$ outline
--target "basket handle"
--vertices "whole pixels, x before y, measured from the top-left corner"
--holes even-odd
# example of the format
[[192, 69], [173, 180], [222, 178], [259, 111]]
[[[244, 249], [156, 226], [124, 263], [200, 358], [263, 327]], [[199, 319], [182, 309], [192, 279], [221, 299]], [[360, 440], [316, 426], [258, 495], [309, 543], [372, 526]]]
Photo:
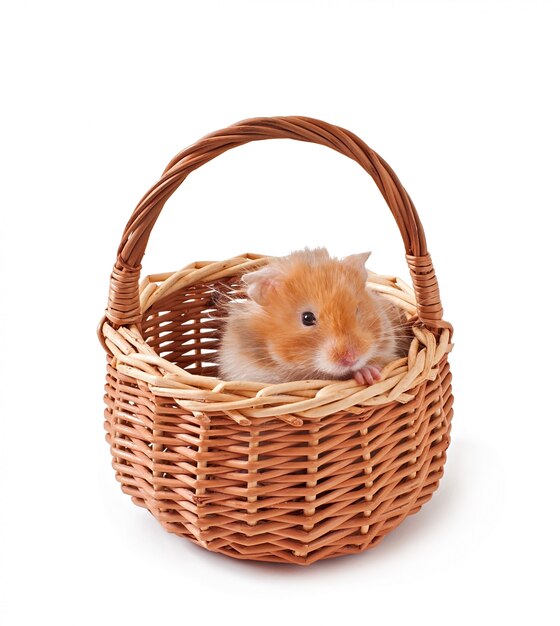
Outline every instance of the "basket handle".
[[417, 302], [419, 321], [436, 333], [442, 328], [451, 328], [442, 318], [443, 311], [436, 277], [427, 248], [423, 228], [413, 203], [390, 166], [351, 131], [312, 118], [292, 116], [248, 119], [207, 135], [178, 154], [169, 164], [158, 181], [140, 200], [124, 230], [110, 282], [110, 290], [106, 318], [117, 327], [140, 322], [139, 278], [142, 260], [151, 231], [166, 201], [190, 173], [229, 149], [257, 140], [284, 138], [315, 143], [329, 147], [353, 159], [371, 175], [392, 212], [402, 235]]

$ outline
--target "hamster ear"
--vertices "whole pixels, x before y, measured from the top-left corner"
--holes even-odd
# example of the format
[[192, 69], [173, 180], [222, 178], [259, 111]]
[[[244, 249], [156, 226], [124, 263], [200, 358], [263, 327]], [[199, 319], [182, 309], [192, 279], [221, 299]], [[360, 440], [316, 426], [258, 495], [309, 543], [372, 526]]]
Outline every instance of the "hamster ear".
[[262, 305], [266, 305], [269, 300], [271, 295], [281, 281], [279, 269], [269, 266], [264, 268], [253, 272], [250, 272], [242, 276], [242, 280], [247, 286], [246, 290], [249, 297], [258, 304]]
[[371, 256], [371, 251], [362, 253], [350, 255], [344, 258], [343, 261], [344, 264], [357, 270], [362, 273], [364, 281], [367, 280], [368, 275], [365, 266], [366, 261]]

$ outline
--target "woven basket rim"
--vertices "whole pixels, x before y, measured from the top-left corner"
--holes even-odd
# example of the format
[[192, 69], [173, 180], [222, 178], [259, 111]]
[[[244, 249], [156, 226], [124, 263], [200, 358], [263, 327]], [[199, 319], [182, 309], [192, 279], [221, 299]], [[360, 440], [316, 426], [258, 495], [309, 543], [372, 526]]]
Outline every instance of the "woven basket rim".
[[[423, 325], [412, 325], [413, 337], [408, 356], [389, 363], [381, 372], [381, 379], [373, 385], [360, 385], [354, 380], [305, 380], [276, 384], [248, 381], [226, 381], [217, 377], [190, 373], [157, 354], [145, 341], [137, 324], [124, 325], [116, 329], [104, 319], [100, 329], [106, 347], [118, 371], [146, 383], [154, 395], [171, 399], [184, 409], [200, 414], [201, 419], [208, 419], [212, 412], [218, 412], [243, 425], [250, 425], [252, 418], [277, 419], [300, 427], [305, 419], [320, 418], [341, 411], [360, 413], [370, 407], [398, 402], [405, 403], [414, 400], [415, 394], [408, 392], [426, 380], [434, 380], [438, 372], [438, 365], [452, 349], [450, 331], [446, 327], [437, 336]], [[140, 285], [140, 301], [142, 313], [146, 313], [155, 303], [177, 291], [201, 282], [211, 282], [240, 275], [246, 271], [264, 265], [274, 256], [246, 253], [221, 261], [199, 261], [191, 263], [178, 271], [145, 276]], [[368, 286], [404, 309], [408, 316], [416, 316], [416, 301], [413, 289], [400, 278], [380, 275], [368, 270]]]

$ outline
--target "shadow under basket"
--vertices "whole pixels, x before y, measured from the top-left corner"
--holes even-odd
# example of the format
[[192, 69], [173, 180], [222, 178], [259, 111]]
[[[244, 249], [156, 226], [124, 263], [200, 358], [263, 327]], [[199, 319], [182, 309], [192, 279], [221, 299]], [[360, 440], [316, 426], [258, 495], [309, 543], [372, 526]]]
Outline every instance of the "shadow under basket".
[[[107, 353], [105, 426], [118, 482], [135, 503], [148, 509], [166, 529], [211, 550], [241, 559], [304, 564], [368, 549], [429, 500], [442, 477], [452, 415], [451, 377], [447, 356], [451, 348], [451, 326], [443, 320], [437, 284], [416, 211], [398, 180], [381, 158], [349, 132], [317, 120], [291, 117], [248, 120], [203, 138], [175, 158], [138, 206], [126, 229], [112, 276], [108, 310], [99, 327], [99, 337]], [[177, 272], [146, 277], [139, 286], [140, 263], [151, 230], [166, 200], [192, 170], [231, 147], [253, 140], [284, 137], [321, 143], [351, 156], [374, 177], [402, 229], [414, 289], [399, 279], [369, 273], [368, 286], [404, 310], [414, 332], [408, 355], [384, 367], [381, 380], [367, 387], [353, 381], [312, 380], [275, 384], [219, 380], [215, 358], [220, 346], [225, 300], [244, 296], [239, 287], [241, 274], [268, 263], [269, 257], [247, 254], [224, 261], [194, 263]]]

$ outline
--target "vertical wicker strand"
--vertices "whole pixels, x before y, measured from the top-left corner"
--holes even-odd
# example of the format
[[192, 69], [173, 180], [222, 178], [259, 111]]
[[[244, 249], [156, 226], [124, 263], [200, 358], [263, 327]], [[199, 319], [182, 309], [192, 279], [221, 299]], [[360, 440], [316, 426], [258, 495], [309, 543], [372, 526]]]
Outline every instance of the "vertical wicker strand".
[[[417, 419], [416, 410], [415, 410], [410, 413], [413, 419], [406, 424], [408, 429], [409, 427], [412, 431], [408, 438], [409, 441], [413, 441], [417, 435], [417, 431], [414, 429], [416, 420]], [[418, 458], [417, 454], [418, 452], [418, 448], [417, 444], [414, 448], [414, 452], [415, 456], [409, 461], [407, 465], [413, 468], [417, 466]], [[409, 474], [407, 478], [410, 480], [414, 480], [418, 474], [416, 469]], [[412, 446], [411, 449], [412, 452]]]
[[204, 532], [208, 529], [208, 525], [204, 523], [204, 496], [206, 493], [206, 488], [200, 484], [207, 479], [207, 474], [205, 471], [207, 468], [207, 460], [208, 444], [207, 446], [208, 433], [210, 426], [205, 422], [203, 414], [199, 414], [200, 424], [200, 439], [198, 449], [199, 457], [197, 458], [196, 471], [196, 477], [195, 500], [197, 502], [199, 525], [201, 535], [200, 539], [205, 547]]
[[169, 509], [162, 507], [162, 503], [165, 499], [166, 491], [162, 486], [164, 474], [163, 468], [164, 464], [164, 454], [163, 456], [164, 446], [160, 443], [164, 433], [157, 427], [157, 423], [159, 407], [154, 402], [154, 413], [153, 436], [153, 440], [151, 444], [151, 456], [152, 482], [154, 486], [154, 498], [156, 503], [158, 514], [164, 517], [164, 513]]
[[[418, 357], [418, 353], [420, 349], [420, 344], [418, 338], [414, 337], [409, 347], [408, 360], [409, 367], [412, 367]], [[407, 438], [409, 440], [414, 440], [417, 433], [414, 429], [416, 420], [418, 419], [418, 409], [414, 408], [406, 414], [412, 418], [406, 423], [406, 427], [412, 431]], [[419, 457], [416, 456], [408, 462], [407, 465], [414, 468]], [[406, 477], [410, 480], [414, 480], [417, 475], [417, 471], [414, 470]], [[415, 448], [415, 453], [417, 450], [417, 445]]]
[[[251, 427], [251, 433], [249, 443], [248, 466], [248, 483], [247, 485], [249, 493], [252, 489], [256, 489], [258, 485], [258, 464], [259, 452], [258, 448], [259, 442], [258, 438], [259, 434], [254, 427]], [[249, 517], [257, 513], [259, 507], [251, 505], [257, 502], [258, 498], [255, 494], [247, 497], [248, 507], [247, 505], [248, 518], [247, 522], [249, 526], [255, 526], [257, 522]]]
[[[371, 453], [370, 451], [366, 449], [367, 443], [366, 437], [369, 429], [365, 428], [360, 430], [360, 434], [362, 438], [362, 442], [361, 445], [364, 450], [362, 457], [367, 464], [363, 472], [368, 476], [372, 474]], [[366, 534], [369, 530], [370, 526], [369, 524], [361, 525], [360, 532], [362, 534]], [[370, 490], [373, 485], [373, 480], [367, 479], [365, 483], [366, 489]], [[373, 499], [373, 493], [370, 492], [369, 494], [365, 496], [365, 501], [370, 503]], [[364, 512], [364, 516], [366, 519], [371, 516], [372, 510], [367, 508]]]
[[[308, 493], [305, 497], [306, 503], [314, 503], [316, 499], [316, 494], [314, 489], [317, 485], [317, 480], [318, 464], [316, 464], [307, 466], [307, 474], [313, 479], [306, 481], [306, 485], [307, 489], [313, 489], [313, 493]], [[318, 451], [319, 443], [319, 439], [318, 435], [319, 425], [315, 425], [310, 428], [310, 432], [311, 438], [309, 444], [310, 449], [316, 453], [308, 455], [308, 461], [311, 462], [317, 461], [319, 457]], [[312, 517], [315, 513], [315, 507], [310, 506], [305, 508], [304, 513], [305, 517]], [[304, 524], [303, 529], [308, 532], [314, 528], [314, 523]]]
[[[310, 464], [319, 460], [318, 448], [319, 444], [319, 437], [318, 435], [319, 425], [315, 425], [310, 427], [309, 431], [310, 437], [308, 445], [308, 449], [315, 453], [307, 455], [308, 463], [306, 472], [310, 479], [306, 481], [306, 491], [308, 492], [305, 496], [305, 502], [308, 503], [304, 508], [303, 512], [305, 517], [311, 517], [316, 513], [316, 508], [312, 505], [316, 500], [316, 494], [314, 489], [317, 485], [318, 463]], [[299, 557], [307, 557], [308, 553], [308, 543], [302, 545], [303, 550], [298, 551], [293, 551], [294, 556]], [[314, 527], [314, 523], [303, 524], [303, 531], [310, 532]]]
[[[441, 418], [438, 422], [437, 427], [438, 431], [442, 426], [445, 426], [446, 414], [444, 408], [444, 403], [443, 399], [444, 395], [443, 390], [438, 394], [437, 403], [437, 408], [434, 412], [433, 417], [436, 418]], [[441, 444], [443, 440], [443, 435], [439, 435], [433, 444]], [[435, 459], [441, 459], [445, 451], [441, 451], [435, 455]], [[448, 437], [449, 429], [448, 424], [445, 430]]]
[[[442, 411], [440, 407], [434, 412], [434, 417], [439, 417], [442, 415]], [[440, 435], [435, 441], [436, 444], [442, 443], [443, 439], [443, 435]], [[441, 451], [434, 457], [437, 459], [441, 459], [443, 452]], [[440, 425], [441, 427], [441, 423], [440, 421]]]

